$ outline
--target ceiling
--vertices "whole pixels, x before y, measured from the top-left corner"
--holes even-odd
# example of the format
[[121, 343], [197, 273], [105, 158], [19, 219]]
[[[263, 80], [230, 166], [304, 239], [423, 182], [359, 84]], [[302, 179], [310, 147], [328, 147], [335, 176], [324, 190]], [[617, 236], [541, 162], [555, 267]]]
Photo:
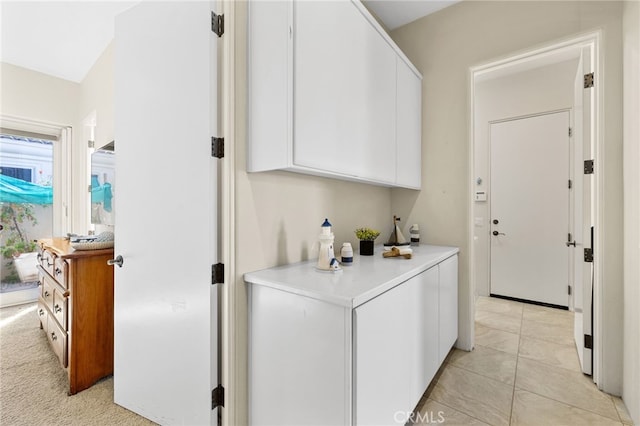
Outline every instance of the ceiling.
[[[95, 62], [113, 38], [114, 26], [114, 17], [138, 2], [114, 0], [108, 1], [30, 1], [26, 0], [16, 1], [0, 0], [1, 30], [0, 61], [9, 63], [75, 82], [81, 82]], [[364, 0], [368, 8], [376, 14], [387, 28], [391, 30], [455, 3], [461, 0], [436, 1], [428, 0]]]

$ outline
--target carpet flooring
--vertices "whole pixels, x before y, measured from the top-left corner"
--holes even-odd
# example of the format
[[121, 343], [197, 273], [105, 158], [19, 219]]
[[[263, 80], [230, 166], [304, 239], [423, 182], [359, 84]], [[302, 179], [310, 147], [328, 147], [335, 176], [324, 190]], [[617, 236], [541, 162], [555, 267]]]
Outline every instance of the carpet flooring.
[[156, 424], [113, 403], [113, 377], [104, 379], [88, 389], [72, 396], [68, 396], [68, 382], [65, 371], [60, 365], [49, 344], [36, 316], [36, 304], [32, 303], [0, 309], [0, 425], [93, 425], [151, 425]]

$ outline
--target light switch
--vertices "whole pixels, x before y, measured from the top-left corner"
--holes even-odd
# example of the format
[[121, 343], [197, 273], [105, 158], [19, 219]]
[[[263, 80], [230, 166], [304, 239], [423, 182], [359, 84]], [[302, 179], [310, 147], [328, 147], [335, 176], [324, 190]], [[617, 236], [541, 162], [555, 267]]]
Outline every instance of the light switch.
[[487, 195], [485, 191], [476, 191], [475, 194], [475, 201], [478, 202], [483, 202], [487, 201]]

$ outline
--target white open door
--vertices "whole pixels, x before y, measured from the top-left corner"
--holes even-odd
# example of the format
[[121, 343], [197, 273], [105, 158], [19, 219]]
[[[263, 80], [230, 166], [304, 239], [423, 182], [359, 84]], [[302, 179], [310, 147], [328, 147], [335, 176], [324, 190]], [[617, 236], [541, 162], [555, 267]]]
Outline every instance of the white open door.
[[585, 346], [585, 339], [588, 347], [593, 337], [592, 331], [593, 283], [593, 262], [585, 262], [584, 250], [592, 248], [592, 227], [594, 215], [593, 174], [585, 174], [584, 160], [593, 159], [592, 143], [593, 137], [592, 114], [594, 110], [594, 87], [585, 87], [585, 75], [591, 74], [593, 67], [591, 61], [591, 47], [583, 47], [578, 66], [574, 86], [574, 117], [573, 152], [574, 176], [572, 194], [573, 209], [574, 259], [573, 277], [574, 289], [574, 336], [582, 370], [586, 374], [592, 374], [592, 349]]
[[115, 27], [115, 136], [118, 148], [117, 174], [118, 182], [115, 250], [123, 259], [122, 267], [115, 267], [115, 341], [114, 402], [158, 423], [200, 425], [213, 424], [217, 411], [212, 409], [212, 389], [217, 386], [217, 286], [212, 285], [212, 267], [217, 257], [217, 160], [212, 157], [211, 137], [216, 135], [217, 37], [211, 30], [212, 3], [207, 2], [143, 2], [118, 16]]

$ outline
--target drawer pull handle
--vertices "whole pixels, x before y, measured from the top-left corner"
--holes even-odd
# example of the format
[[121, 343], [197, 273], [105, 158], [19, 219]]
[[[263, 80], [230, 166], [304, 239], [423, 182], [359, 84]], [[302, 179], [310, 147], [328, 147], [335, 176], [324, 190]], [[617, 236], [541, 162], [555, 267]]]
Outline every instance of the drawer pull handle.
[[116, 265], [120, 267], [124, 266], [123, 265], [123, 257], [120, 255], [119, 255], [114, 259], [107, 260], [107, 265], [111, 266]]
[[51, 336], [52, 340], [55, 341], [57, 340], [57, 337], [54, 331], [53, 333], [52, 331]]
[[55, 270], [55, 274], [58, 275], [63, 271], [59, 268], [56, 268]]
[[54, 307], [54, 312], [61, 312], [62, 310], [58, 304], [57, 303]]
[[44, 295], [46, 297], [50, 296], [50, 294], [47, 290], [46, 292], [45, 290]]
[[42, 316], [44, 315], [44, 313], [43, 309], [39, 309], [39, 315]]
[[49, 267], [53, 266], [53, 263], [49, 263], [49, 259], [46, 259], [47, 265]]
[[43, 254], [39, 253], [37, 255], [37, 259], [39, 262], [42, 258], [42, 255]]

